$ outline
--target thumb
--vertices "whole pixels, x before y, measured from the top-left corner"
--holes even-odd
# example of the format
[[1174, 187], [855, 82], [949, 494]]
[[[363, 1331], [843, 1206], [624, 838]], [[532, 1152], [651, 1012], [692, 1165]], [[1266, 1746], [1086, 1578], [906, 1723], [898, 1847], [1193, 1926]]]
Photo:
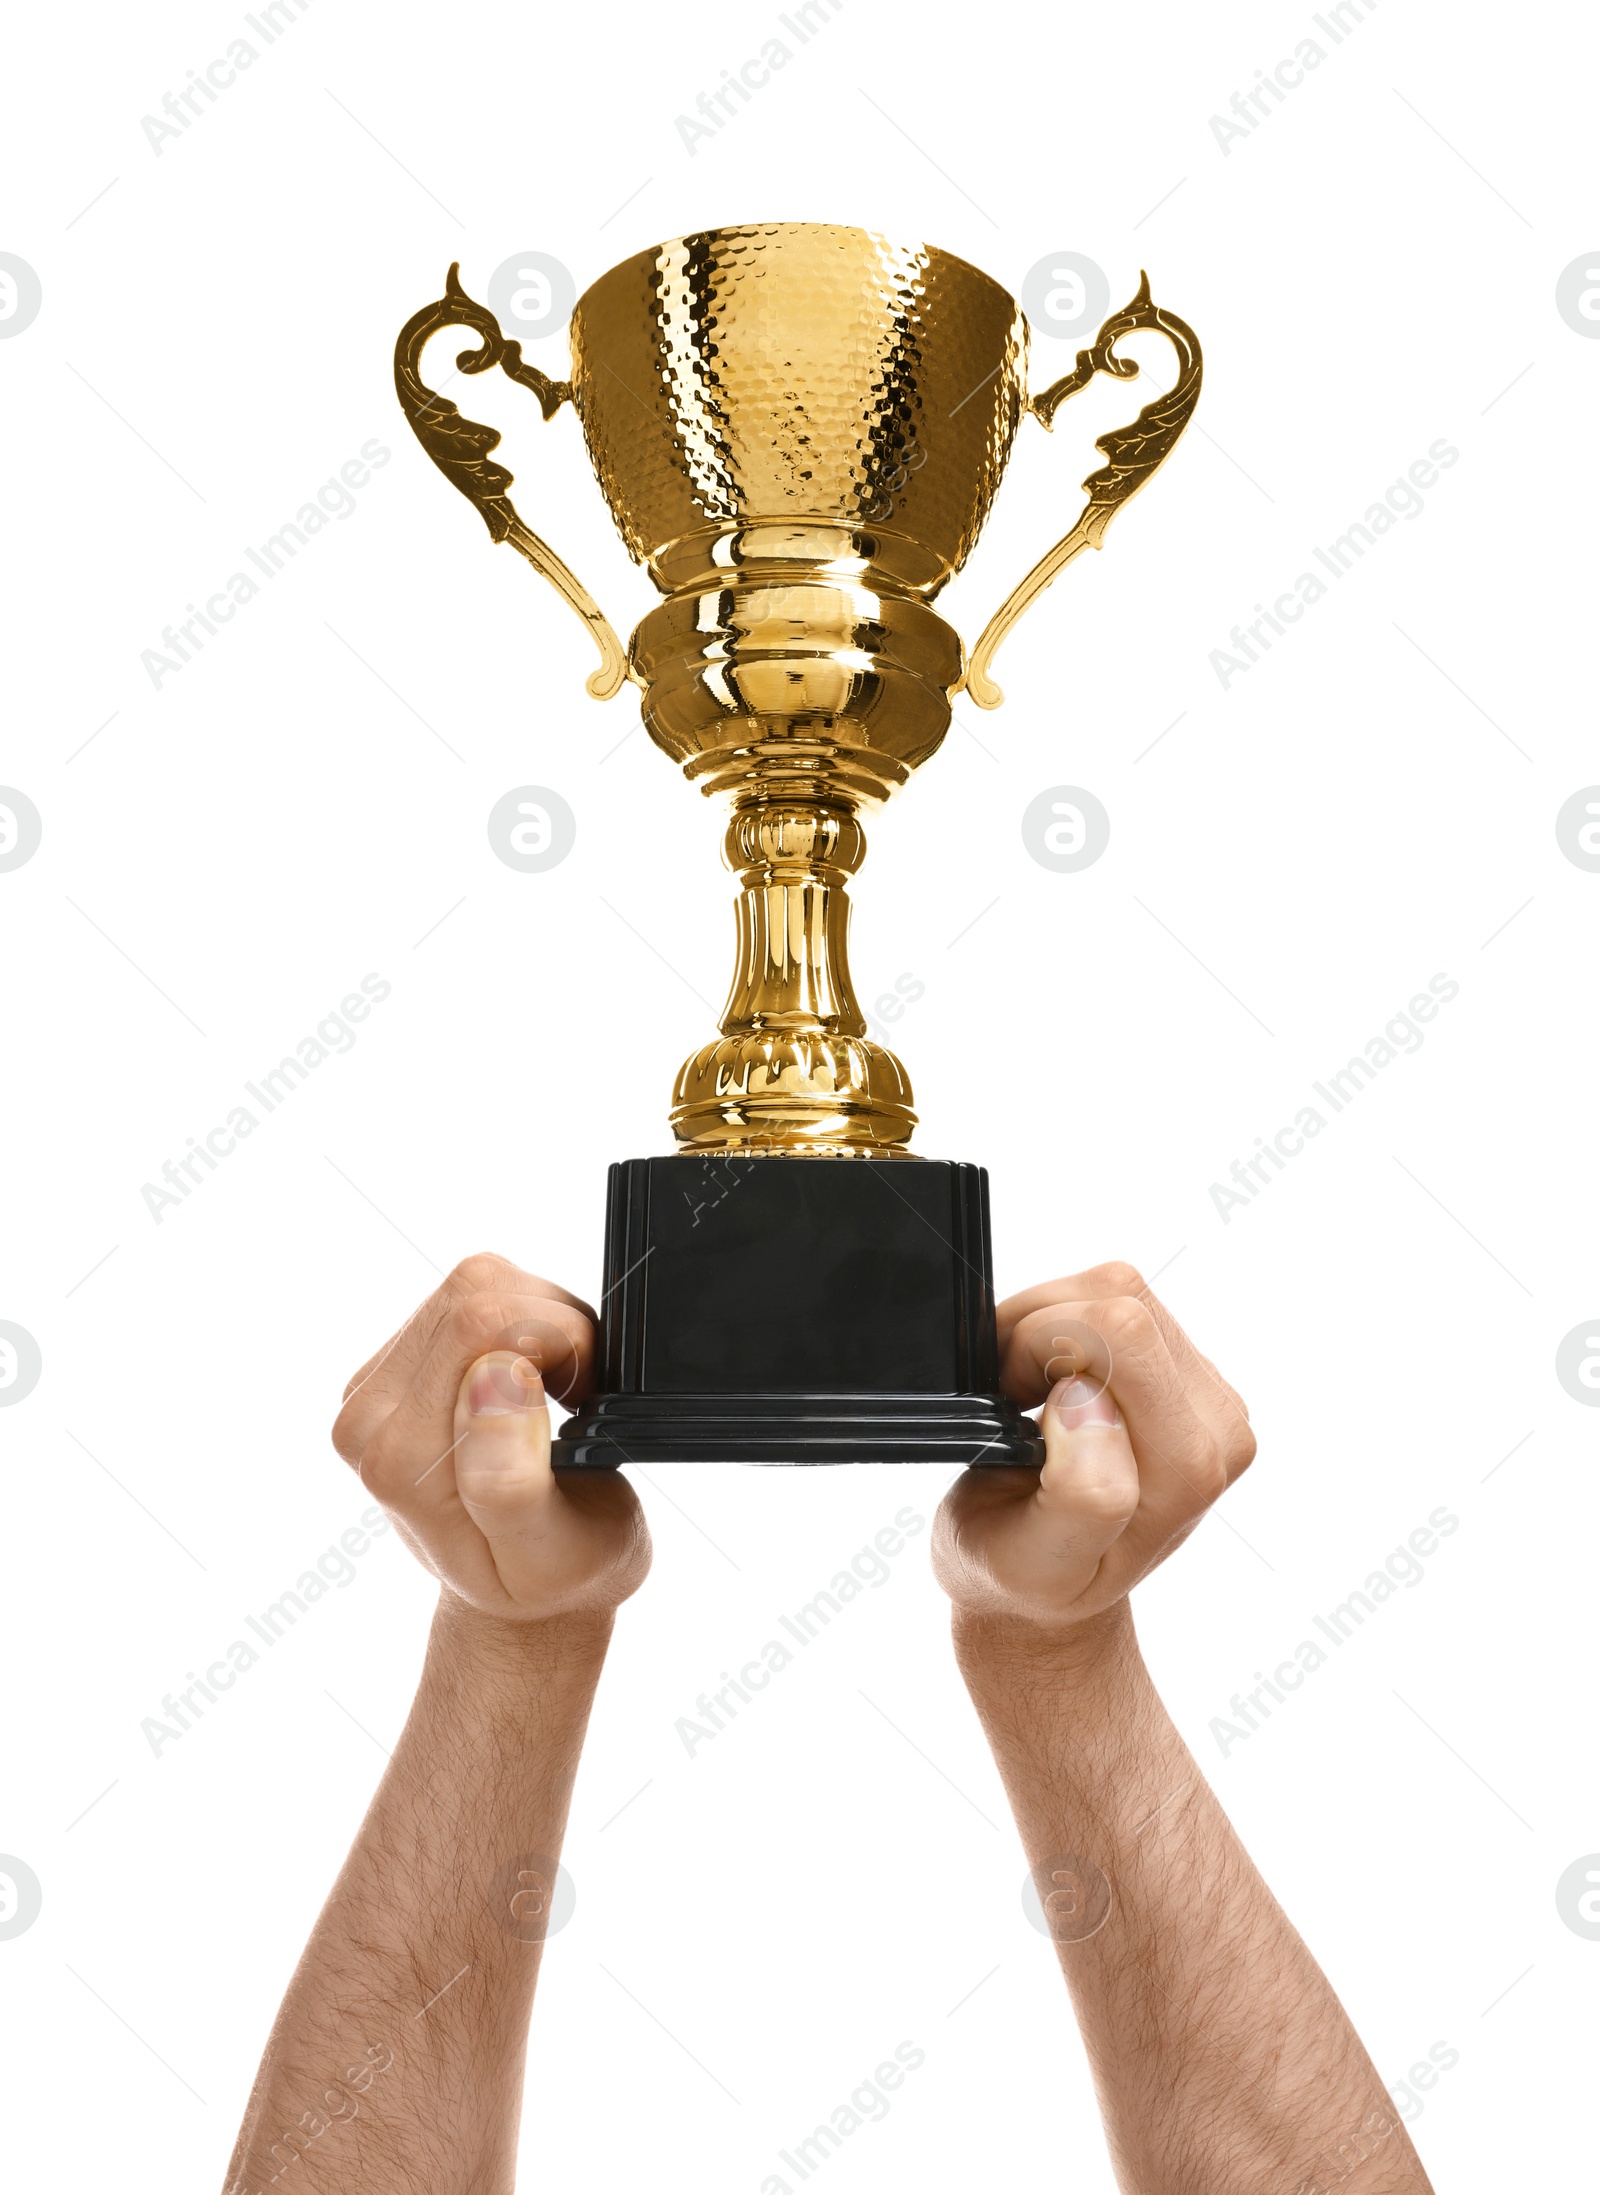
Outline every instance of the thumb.
[[1094, 1379], [1076, 1377], [1057, 1382], [1039, 1419], [1047, 1451], [1036, 1498], [1041, 1518], [1048, 1521], [1058, 1557], [1083, 1571], [1086, 1584], [1136, 1511], [1140, 1493], [1138, 1469], [1131, 1442], [1109, 1388]]
[[470, 1365], [461, 1382], [454, 1412], [454, 1470], [457, 1489], [470, 1516], [491, 1542], [554, 1492], [549, 1415], [541, 1375], [530, 1359], [502, 1349], [482, 1356]]

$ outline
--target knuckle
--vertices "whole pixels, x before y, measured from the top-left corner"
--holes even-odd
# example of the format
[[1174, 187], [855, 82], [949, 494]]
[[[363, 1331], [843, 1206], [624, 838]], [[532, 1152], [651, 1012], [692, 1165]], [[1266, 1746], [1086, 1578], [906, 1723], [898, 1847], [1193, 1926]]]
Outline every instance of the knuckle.
[[480, 1290], [466, 1295], [451, 1307], [448, 1324], [451, 1340], [464, 1352], [476, 1357], [492, 1346], [495, 1338], [507, 1323], [508, 1307], [503, 1297]]
[[1208, 1505], [1216, 1501], [1226, 1489], [1229, 1482], [1227, 1463], [1222, 1443], [1208, 1432], [1197, 1442], [1193, 1460], [1193, 1473], [1197, 1487]]
[[1020, 1331], [1018, 1343], [1047, 1382], [1063, 1376], [1094, 1374], [1103, 1377], [1109, 1367], [1109, 1351], [1104, 1338], [1094, 1326], [1059, 1309], [1049, 1308], [1032, 1315]]
[[1098, 1324], [1105, 1341], [1114, 1353], [1121, 1351], [1136, 1355], [1146, 1350], [1156, 1336], [1155, 1322], [1147, 1307], [1133, 1295], [1124, 1292], [1113, 1296], [1100, 1306]]
[[359, 1463], [361, 1452], [356, 1413], [348, 1399], [337, 1415], [331, 1430], [331, 1442], [336, 1452], [346, 1464], [354, 1466]]
[[1248, 1423], [1242, 1423], [1235, 1427], [1230, 1436], [1227, 1459], [1230, 1479], [1238, 1477], [1250, 1468], [1258, 1452], [1258, 1444], [1254, 1433]]
[[468, 1296], [503, 1287], [515, 1269], [508, 1260], [497, 1254], [485, 1252], [473, 1254], [458, 1263], [451, 1273], [447, 1284], [453, 1295]]
[[1139, 1499], [1137, 1483], [1130, 1488], [1121, 1478], [1075, 1483], [1072, 1494], [1072, 1506], [1090, 1522], [1104, 1526], [1118, 1526], [1129, 1521], [1137, 1508]]
[[533, 1344], [555, 1340], [560, 1344], [573, 1348], [581, 1347], [593, 1334], [592, 1324], [583, 1313], [558, 1302], [544, 1300], [535, 1310], [518, 1312], [512, 1319], [512, 1326], [518, 1333], [525, 1333]]
[[395, 1435], [392, 1418], [378, 1428], [362, 1449], [357, 1460], [359, 1473], [363, 1485], [382, 1500], [387, 1500], [398, 1484], [407, 1462], [400, 1440]]

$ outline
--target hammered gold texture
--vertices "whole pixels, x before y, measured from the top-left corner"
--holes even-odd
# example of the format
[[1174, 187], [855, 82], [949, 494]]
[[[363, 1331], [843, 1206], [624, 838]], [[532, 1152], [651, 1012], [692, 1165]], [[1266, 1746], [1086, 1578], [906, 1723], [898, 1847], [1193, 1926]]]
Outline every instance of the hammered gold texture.
[[858, 228], [768, 222], [689, 235], [625, 262], [592, 284], [572, 314], [573, 391], [596, 472], [631, 555], [645, 563], [681, 537], [731, 521], [816, 519], [880, 526], [909, 536], [929, 554], [928, 597], [964, 562], [986, 517], [1026, 401], [1026, 321], [998, 283], [958, 258], [924, 244], [899, 245]]
[[[396, 389], [413, 429], [445, 476], [480, 509], [493, 539], [511, 541], [583, 617], [602, 652], [591, 693], [634, 680], [649, 737], [706, 792], [732, 796], [726, 858], [739, 880], [736, 968], [718, 1035], [685, 1060], [672, 1091], [671, 1130], [681, 1149], [905, 1158], [916, 1123], [912, 1086], [898, 1058], [868, 1035], [848, 969], [849, 883], [866, 850], [858, 812], [879, 805], [940, 747], [962, 686], [984, 708], [1002, 699], [988, 666], [1018, 616], [1079, 550], [1099, 546], [1112, 514], [1151, 476], [1181, 435], [1200, 393], [1200, 350], [1189, 328], [1151, 302], [1148, 283], [1031, 409], [1047, 427], [1060, 403], [1100, 372], [1125, 380], [1137, 370], [1114, 350], [1120, 334], [1157, 328], [1179, 352], [1179, 382], [1097, 446], [1112, 461], [1085, 484], [1091, 499], [1074, 527], [1007, 598], [971, 656], [931, 602], [969, 554], [985, 520], [1026, 408], [1027, 322], [997, 282], [951, 254], [840, 225], [767, 222], [696, 233], [639, 254], [595, 281], [572, 313], [570, 383], [531, 368], [451, 272], [444, 297], [408, 321], [396, 351]], [[498, 366], [552, 414], [571, 395], [600, 485], [627, 547], [665, 597], [637, 626], [626, 654], [593, 599], [509, 503], [510, 473], [490, 459], [500, 435], [467, 419], [420, 378], [421, 347], [445, 325], [473, 328], [482, 346], [458, 362], [467, 375]], [[659, 927], [671, 936], [672, 879], [654, 882]], [[633, 1075], [626, 1037], [608, 1048], [617, 1074]]]

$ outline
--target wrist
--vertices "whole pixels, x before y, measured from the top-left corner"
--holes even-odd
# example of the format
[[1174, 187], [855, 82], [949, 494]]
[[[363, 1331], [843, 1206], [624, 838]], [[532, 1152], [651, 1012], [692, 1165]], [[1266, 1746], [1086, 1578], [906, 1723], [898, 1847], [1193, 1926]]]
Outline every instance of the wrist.
[[579, 1677], [590, 1668], [597, 1679], [614, 1626], [614, 1610], [572, 1612], [532, 1620], [511, 1620], [477, 1609], [447, 1586], [442, 1587], [430, 1634], [429, 1656], [480, 1686], [524, 1691], [531, 1682], [547, 1683], [557, 1669]]
[[1129, 1603], [1125, 1598], [1097, 1614], [1069, 1623], [1052, 1623], [1019, 1615], [982, 1613], [956, 1606], [952, 1616], [952, 1635], [957, 1661], [970, 1690], [993, 1672], [1003, 1671], [1012, 1683], [1033, 1673], [1057, 1687], [1086, 1688], [1143, 1668]]

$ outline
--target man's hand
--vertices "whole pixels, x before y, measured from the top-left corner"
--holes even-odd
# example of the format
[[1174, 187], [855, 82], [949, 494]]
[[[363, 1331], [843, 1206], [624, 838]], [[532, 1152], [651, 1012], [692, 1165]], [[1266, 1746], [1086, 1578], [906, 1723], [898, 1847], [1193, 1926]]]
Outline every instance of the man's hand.
[[1119, 2186], [1142, 2195], [1235, 2195], [1240, 2190], [1342, 2187], [1357, 2169], [1362, 2195], [1427, 2195], [1428, 2183], [1380, 2081], [1332, 1990], [1265, 1887], [1161, 1704], [1139, 1653], [1127, 1597], [1250, 1463], [1256, 1449], [1242, 1402], [1127, 1265], [1111, 1265], [1023, 1292], [1000, 1307], [1001, 1385], [1025, 1407], [1045, 1399], [1043, 1469], [972, 1469], [954, 1484], [935, 1521], [935, 1570], [952, 1598], [955, 1653], [1002, 1774], [1041, 1898], [1063, 1892], [1046, 1907], [1095, 2078]]
[[651, 1549], [634, 1491], [614, 1472], [553, 1474], [546, 1394], [575, 1402], [594, 1379], [595, 1317], [577, 1298], [495, 1256], [468, 1258], [349, 1383], [333, 1441], [442, 1586], [416, 1699], [385, 1776], [295, 1974], [270, 2037], [229, 2170], [228, 2195], [265, 2195], [289, 2174], [302, 2195], [393, 2195], [401, 2188], [500, 2190], [512, 2187], [529, 2015], [581, 1744], [618, 1604], [643, 1581]]
[[1206, 1510], [1249, 1465], [1256, 1451], [1245, 1406], [1129, 1266], [1114, 1264], [1024, 1291], [1000, 1305], [1001, 1386], [1026, 1408], [1048, 1397], [1041, 1420], [1047, 1458], [1041, 1470], [977, 1467], [956, 1482], [938, 1513], [932, 1546], [936, 1573], [959, 1611], [1064, 1628], [1113, 1607], [1190, 1532]]
[[650, 1540], [637, 1499], [626, 1480], [612, 1472], [554, 1475], [546, 1387], [559, 1401], [576, 1402], [593, 1383], [596, 1320], [580, 1299], [494, 1255], [466, 1259], [350, 1381], [333, 1433], [334, 1446], [391, 1515], [413, 1551], [458, 1601], [486, 1615], [523, 1622], [570, 1614], [608, 1612], [637, 1589], [650, 1567]]

